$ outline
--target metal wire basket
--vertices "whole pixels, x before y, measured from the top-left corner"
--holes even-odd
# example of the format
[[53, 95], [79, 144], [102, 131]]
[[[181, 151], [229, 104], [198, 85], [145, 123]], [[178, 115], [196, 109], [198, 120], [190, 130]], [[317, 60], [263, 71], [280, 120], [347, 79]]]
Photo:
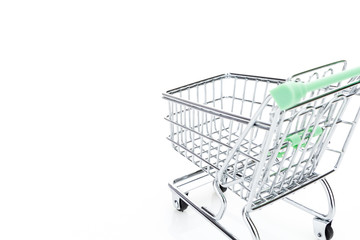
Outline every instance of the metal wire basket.
[[[315, 215], [314, 225], [316, 236], [320, 239], [330, 239], [333, 233], [331, 223], [334, 213], [334, 202], [330, 187], [324, 177], [333, 172], [339, 166], [349, 139], [360, 114], [359, 101], [349, 103], [353, 96], [358, 96], [360, 77], [354, 77], [309, 93], [302, 102], [284, 111], [280, 110], [268, 92], [287, 80], [281, 79], [229, 73], [210, 78], [170, 90], [163, 94], [163, 98], [168, 100], [169, 114], [165, 119], [170, 123], [170, 134], [168, 138], [174, 149], [198, 167], [199, 171], [177, 179], [169, 185], [173, 193], [175, 207], [182, 212], [189, 204], [232, 239], [238, 239], [219, 224], [226, 210], [227, 202], [224, 192], [228, 188], [246, 202], [243, 212], [243, 216], [255, 239], [260, 239], [257, 229], [250, 218], [249, 213], [279, 199], [283, 199]], [[321, 214], [286, 197], [292, 193], [320, 179], [328, 195], [330, 205], [328, 214]], [[213, 178], [213, 185], [222, 205], [216, 214], [206, 208], [198, 206], [188, 198], [189, 190], [181, 190], [209, 175]], [[339, 61], [294, 75], [286, 81], [310, 81], [345, 70], [347, 61]], [[334, 144], [329, 144], [334, 134], [343, 137]], [[321, 160], [324, 153], [327, 157], [326, 161]], [[349, 106], [350, 110], [345, 111]]]

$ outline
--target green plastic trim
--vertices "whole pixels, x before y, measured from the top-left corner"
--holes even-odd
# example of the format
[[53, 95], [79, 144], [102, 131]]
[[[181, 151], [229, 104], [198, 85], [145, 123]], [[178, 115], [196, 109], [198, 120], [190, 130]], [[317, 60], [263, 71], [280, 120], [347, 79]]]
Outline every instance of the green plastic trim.
[[[300, 132], [288, 135], [285, 139], [284, 142], [289, 142], [294, 149], [297, 149], [303, 137], [305, 130], [300, 131]], [[309, 137], [312, 132], [313, 131], [313, 127], [310, 127], [308, 131], [309, 135], [309, 136], [305, 136], [304, 143], [301, 145], [303, 148], [306, 147], [306, 146], [309, 141]], [[319, 126], [318, 125], [314, 132], [312, 137], [316, 137], [321, 135], [323, 133], [323, 129]], [[277, 156], [278, 158], [282, 158], [285, 153], [285, 151], [281, 151], [283, 152], [279, 152]], [[287, 147], [288, 146], [285, 146], [281, 148], [283, 149]]]
[[305, 97], [307, 93], [315, 90], [323, 88], [332, 84], [337, 83], [343, 80], [348, 79], [360, 75], [360, 67], [358, 67], [353, 69], [347, 70], [340, 73], [306, 83], [300, 82], [296, 82], [290, 81], [280, 85], [270, 91], [270, 93], [281, 110], [285, 110], [299, 103], [301, 99]]

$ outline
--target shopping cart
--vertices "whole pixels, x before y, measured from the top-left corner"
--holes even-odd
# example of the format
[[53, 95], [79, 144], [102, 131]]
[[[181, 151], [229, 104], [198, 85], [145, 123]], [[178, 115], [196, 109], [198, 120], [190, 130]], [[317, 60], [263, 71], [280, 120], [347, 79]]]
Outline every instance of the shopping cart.
[[[260, 240], [259, 234], [248, 213], [281, 199], [313, 215], [314, 219], [314, 230], [317, 238], [328, 240], [332, 238], [333, 232], [331, 225], [335, 210], [334, 195], [325, 177], [338, 168], [360, 114], [359, 87], [360, 79], [359, 74], [354, 76], [342, 75], [342, 80], [310, 92], [298, 103], [282, 111], [269, 93], [280, 84], [298, 82], [311, 83], [315, 80], [346, 73], [346, 61], [339, 61], [294, 75], [287, 80], [230, 73], [217, 76], [183, 86], [163, 93], [163, 98], [168, 100], [169, 114], [165, 119], [170, 123], [170, 134], [168, 138], [174, 149], [198, 167], [198, 171], [174, 180], [169, 186], [173, 194], [173, 203], [177, 210], [183, 211], [190, 205], [231, 239], [238, 239], [220, 223], [227, 207], [226, 188], [230, 190], [246, 202], [242, 214], [254, 240]], [[327, 195], [329, 207], [328, 214], [319, 213], [287, 197], [293, 193], [316, 181], [320, 181]], [[190, 191], [204, 184], [210, 178], [215, 192], [221, 203], [220, 209], [215, 212], [198, 205], [188, 197]]]

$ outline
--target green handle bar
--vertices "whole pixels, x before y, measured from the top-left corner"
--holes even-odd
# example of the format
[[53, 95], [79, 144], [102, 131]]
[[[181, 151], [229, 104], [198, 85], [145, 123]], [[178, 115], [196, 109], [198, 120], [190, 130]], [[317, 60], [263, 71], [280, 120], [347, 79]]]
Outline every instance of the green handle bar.
[[299, 103], [302, 98], [306, 96], [307, 93], [315, 90], [323, 88], [332, 84], [337, 83], [343, 80], [348, 79], [360, 75], [360, 67], [356, 67], [358, 68], [351, 69], [323, 78], [306, 83], [298, 82], [294, 82], [290, 81], [280, 85], [270, 91], [270, 93], [281, 110], [287, 109]]

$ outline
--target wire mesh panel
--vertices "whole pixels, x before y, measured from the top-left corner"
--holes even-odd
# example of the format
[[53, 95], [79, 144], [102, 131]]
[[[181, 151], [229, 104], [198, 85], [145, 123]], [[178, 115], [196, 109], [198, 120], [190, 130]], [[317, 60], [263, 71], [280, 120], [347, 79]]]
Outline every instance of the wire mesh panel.
[[[173, 96], [188, 101], [179, 103], [175, 100], [169, 102], [169, 115], [167, 119], [170, 123], [170, 135], [168, 139], [173, 143], [173, 148], [196, 165], [215, 177], [216, 172], [221, 168], [238, 139], [254, 114], [265, 100], [269, 90], [285, 80], [232, 74], [225, 74], [176, 89], [167, 92]], [[258, 162], [262, 144], [265, 139], [266, 132], [271, 124], [271, 114], [275, 102], [269, 102], [260, 114], [258, 122], [252, 130], [250, 136], [244, 139], [236, 153], [228, 164], [223, 184], [228, 183], [229, 188], [245, 199], [248, 197], [251, 177]]]
[[[273, 146], [269, 149], [268, 156], [264, 163], [253, 207], [263, 205], [270, 201], [281, 197], [288, 192], [296, 189], [302, 186], [308, 182], [319, 178], [319, 174], [315, 172], [318, 166], [320, 158], [327, 146], [330, 138], [346, 106], [347, 98], [343, 96], [338, 96], [323, 105], [302, 107], [299, 109], [295, 109], [283, 113], [280, 117], [276, 132], [271, 141]], [[326, 167], [320, 171], [322, 175], [333, 171], [335, 163], [330, 161], [325, 162]]]

